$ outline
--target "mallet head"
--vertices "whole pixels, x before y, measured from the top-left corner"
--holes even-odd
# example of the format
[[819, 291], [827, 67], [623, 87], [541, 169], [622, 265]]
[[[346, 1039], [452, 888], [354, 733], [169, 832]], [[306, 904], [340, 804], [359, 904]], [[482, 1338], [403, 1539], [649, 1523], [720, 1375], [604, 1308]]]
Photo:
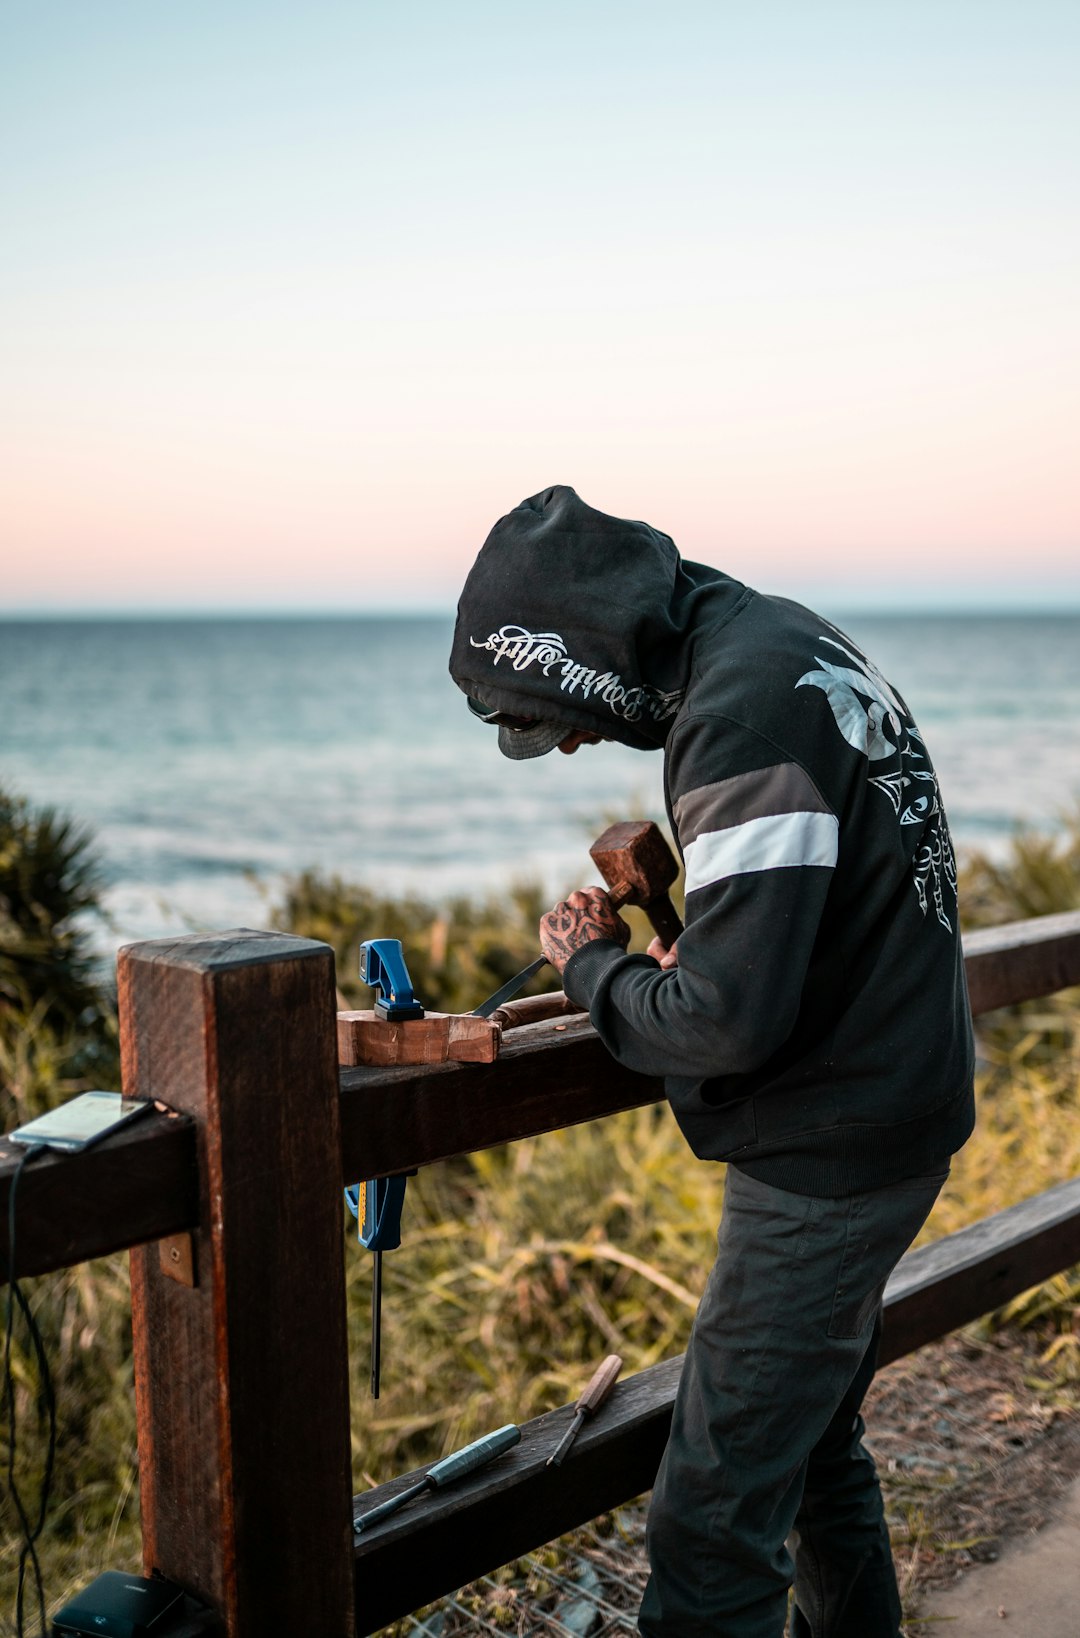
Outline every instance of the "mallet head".
[[625, 903], [644, 905], [666, 893], [678, 875], [679, 866], [659, 827], [652, 821], [617, 822], [608, 827], [590, 849], [590, 855], [608, 887], [619, 890]]

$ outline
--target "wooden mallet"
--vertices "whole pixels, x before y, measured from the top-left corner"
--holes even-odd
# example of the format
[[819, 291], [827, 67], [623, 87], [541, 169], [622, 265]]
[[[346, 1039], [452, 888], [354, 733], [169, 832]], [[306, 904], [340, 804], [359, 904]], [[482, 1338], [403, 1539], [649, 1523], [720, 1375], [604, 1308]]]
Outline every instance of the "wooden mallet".
[[601, 874], [616, 908], [629, 904], [642, 908], [660, 939], [669, 950], [683, 931], [683, 925], [671, 901], [668, 890], [678, 876], [679, 866], [659, 827], [653, 821], [618, 822], [608, 827], [590, 849], [590, 855]]

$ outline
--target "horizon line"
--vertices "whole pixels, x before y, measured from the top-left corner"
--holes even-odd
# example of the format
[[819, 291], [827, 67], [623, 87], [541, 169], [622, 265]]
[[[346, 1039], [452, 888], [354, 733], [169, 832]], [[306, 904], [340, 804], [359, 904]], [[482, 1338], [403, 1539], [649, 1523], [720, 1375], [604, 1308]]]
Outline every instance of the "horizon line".
[[[311, 620], [339, 622], [396, 619], [450, 620], [456, 616], [455, 607], [414, 607], [389, 605], [377, 608], [303, 608], [201, 607], [162, 608], [157, 606], [84, 609], [0, 609], [0, 624], [140, 622], [272, 622]], [[928, 618], [970, 617], [1012, 619], [1080, 616], [1080, 591], [1076, 597], [1030, 604], [976, 603], [898, 604], [894, 602], [815, 598], [815, 603], [828, 605], [834, 612], [881, 618]]]

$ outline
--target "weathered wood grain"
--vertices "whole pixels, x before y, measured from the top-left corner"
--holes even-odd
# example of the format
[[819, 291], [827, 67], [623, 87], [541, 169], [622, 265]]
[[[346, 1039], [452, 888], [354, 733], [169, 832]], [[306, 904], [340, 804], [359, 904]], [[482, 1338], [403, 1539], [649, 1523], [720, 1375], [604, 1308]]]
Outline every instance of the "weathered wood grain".
[[341, 1071], [342, 1180], [388, 1174], [580, 1122], [663, 1098], [662, 1082], [627, 1071], [610, 1057], [584, 1015], [512, 1029], [504, 1038], [497, 1061], [491, 1065], [441, 1065], [420, 1069], [353, 1069]]
[[[493, 1567], [548, 1541], [651, 1487], [666, 1439], [682, 1364], [681, 1356], [620, 1381], [607, 1406], [582, 1429], [562, 1470], [549, 1469], [544, 1465], [573, 1412], [569, 1405], [523, 1426], [521, 1444], [505, 1458], [457, 1487], [423, 1497], [358, 1540], [355, 1552], [357, 1629], [365, 1635]], [[1080, 1179], [1072, 1180], [929, 1246], [907, 1253], [887, 1286], [881, 1360], [885, 1364], [983, 1314], [1080, 1258]], [[360, 1513], [407, 1486], [419, 1474], [407, 1474], [354, 1499]]]
[[973, 1014], [977, 1015], [1016, 1002], [1048, 995], [1065, 988], [1080, 984], [1080, 910], [968, 932], [963, 937], [966, 975]]
[[[661, 1083], [626, 1072], [608, 1057], [584, 1016], [513, 1031], [503, 1045], [497, 1070], [449, 1064], [425, 1070], [344, 1070], [341, 1076], [342, 1180], [385, 1174], [662, 1099]], [[22, 1176], [18, 1264], [24, 1273], [38, 1273], [194, 1226], [196, 1213], [192, 1174], [193, 1136], [176, 1125], [154, 1116], [79, 1156], [36, 1160]], [[1080, 911], [966, 934], [966, 968], [975, 1013], [1080, 983]], [[0, 1147], [0, 1246], [6, 1254], [6, 1204], [10, 1177], [19, 1157], [5, 1144]]]
[[[513, 1032], [501, 1049], [500, 1065], [493, 1076], [459, 1065], [436, 1066], [433, 1070], [345, 1070], [341, 1076], [344, 1182], [364, 1173], [364, 1154], [370, 1155], [370, 1176], [410, 1170], [414, 1166], [660, 1100], [660, 1082], [631, 1074], [611, 1061], [584, 1016]], [[37, 1274], [192, 1227], [195, 1211], [192, 1133], [155, 1115], [80, 1155], [37, 1159], [22, 1175], [18, 1256], [21, 1273]], [[973, 1011], [982, 1012], [1080, 983], [1080, 911], [967, 933], [964, 944]], [[7, 1259], [7, 1196], [19, 1152], [0, 1144], [0, 1248]]]
[[192, 1288], [165, 1276], [155, 1247], [141, 1247], [132, 1254], [132, 1300], [145, 1567], [160, 1569], [222, 1613], [229, 1638], [252, 1638], [267, 1632], [352, 1633], [352, 1593], [349, 1566], [351, 1488], [332, 951], [312, 940], [244, 932], [136, 945], [122, 952], [118, 969], [124, 1086], [129, 1095], [159, 1097], [195, 1122], [199, 1173], [199, 1228], [193, 1237], [197, 1282]]
[[[78, 1155], [38, 1154], [20, 1178], [16, 1203], [16, 1276], [39, 1274], [124, 1249], [135, 1243], [180, 1231], [194, 1223], [197, 1215], [196, 1129], [190, 1119], [153, 1112]], [[25, 1150], [0, 1139], [0, 1266], [6, 1281], [8, 1264], [8, 1204], [11, 1178]]]
[[[521, 1443], [481, 1473], [431, 1497], [420, 1498], [358, 1540], [355, 1550], [357, 1634], [372, 1634], [396, 1618], [621, 1503], [651, 1485], [667, 1437], [674, 1395], [682, 1358], [666, 1361], [617, 1385], [608, 1403], [593, 1421], [586, 1421], [561, 1469], [545, 1466], [573, 1414], [570, 1406], [523, 1424]], [[355, 1512], [360, 1513], [403, 1488], [420, 1473], [404, 1476], [354, 1499]]]
[[[606, 1053], [584, 1017], [516, 1030], [497, 1064], [348, 1072], [336, 1077], [332, 957], [327, 947], [278, 935], [243, 933], [136, 946], [122, 953], [120, 971], [125, 1089], [169, 1103], [181, 1118], [152, 1117], [79, 1156], [36, 1159], [21, 1178], [18, 1268], [31, 1273], [194, 1227], [194, 1287], [165, 1277], [153, 1247], [133, 1256], [133, 1295], [147, 1558], [223, 1609], [233, 1638], [268, 1630], [349, 1632], [347, 1395], [338, 1183], [357, 1176], [378, 1176], [660, 1099], [661, 1083], [623, 1071]], [[355, 1597], [368, 1632], [407, 1586], [407, 1608], [649, 1486], [665, 1437], [680, 1362], [671, 1361], [621, 1385], [608, 1414], [584, 1430], [563, 1475], [544, 1467], [542, 1418], [505, 1465], [459, 1489], [417, 1504], [359, 1545]], [[1080, 1258], [1079, 1179], [905, 1258], [889, 1286], [883, 1357], [889, 1360], [986, 1311]], [[976, 1013], [1080, 982], [1080, 913], [968, 934], [965, 961]], [[18, 1155], [0, 1150], [0, 1229]], [[296, 1383], [318, 1384], [297, 1412]], [[258, 1573], [270, 1555], [276, 1571], [269, 1581]]]
[[[612, 1060], [583, 1016], [516, 1029], [505, 1036], [497, 1065], [487, 1069], [446, 1065], [420, 1071], [362, 1069], [342, 1072], [342, 1122], [345, 1180], [361, 1175], [366, 1153], [369, 1176], [395, 1172], [663, 1099], [661, 1081], [637, 1075]], [[965, 937], [966, 964], [974, 1011], [980, 1012], [1013, 1001], [1045, 994], [1080, 981], [1080, 911], [973, 933]]]
[[886, 1290], [886, 1321], [881, 1350], [881, 1364], [887, 1363], [995, 1309], [1054, 1274], [1080, 1261], [1080, 1181], [1077, 1177], [940, 1240], [909, 1252], [898, 1266]]

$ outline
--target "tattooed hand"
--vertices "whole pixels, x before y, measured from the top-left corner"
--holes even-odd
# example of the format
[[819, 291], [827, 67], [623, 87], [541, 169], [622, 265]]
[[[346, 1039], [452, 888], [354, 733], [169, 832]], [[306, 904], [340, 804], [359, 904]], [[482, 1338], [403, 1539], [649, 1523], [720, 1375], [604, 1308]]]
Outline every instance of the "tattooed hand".
[[616, 913], [606, 892], [598, 886], [573, 892], [567, 900], [559, 903], [540, 920], [540, 947], [551, 964], [561, 973], [571, 955], [590, 941], [601, 939], [615, 940], [625, 949], [630, 936], [630, 927]]

